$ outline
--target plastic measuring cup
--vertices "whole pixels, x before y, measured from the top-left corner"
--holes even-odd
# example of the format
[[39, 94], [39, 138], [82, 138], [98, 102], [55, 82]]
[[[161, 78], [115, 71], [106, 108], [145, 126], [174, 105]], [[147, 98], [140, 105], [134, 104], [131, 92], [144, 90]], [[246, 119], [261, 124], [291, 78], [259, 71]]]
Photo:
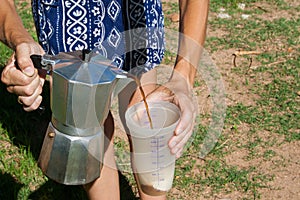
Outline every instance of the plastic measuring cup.
[[175, 155], [172, 155], [168, 146], [168, 143], [173, 134], [180, 117], [180, 109], [175, 105], [165, 101], [161, 101], [159, 102], [148, 102], [149, 111], [152, 121], [153, 129], [151, 129], [149, 120], [144, 103], [142, 102], [135, 104], [126, 111], [125, 116], [127, 126], [130, 132], [133, 148], [133, 153], [134, 173], [136, 173], [140, 185], [144, 193], [155, 196], [163, 194], [170, 190], [172, 186], [174, 176], [175, 164]]

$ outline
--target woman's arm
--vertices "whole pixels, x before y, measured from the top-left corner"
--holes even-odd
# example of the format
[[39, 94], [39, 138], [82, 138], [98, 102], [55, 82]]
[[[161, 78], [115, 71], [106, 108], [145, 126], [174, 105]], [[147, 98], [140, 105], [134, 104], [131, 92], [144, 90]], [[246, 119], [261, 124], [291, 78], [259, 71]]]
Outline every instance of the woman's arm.
[[193, 87], [194, 81], [200, 61], [206, 34], [206, 30], [209, 6], [209, 0], [180, 0], [179, 4], [180, 6], [180, 24], [179, 29], [180, 33], [178, 54], [173, 72], [168, 84], [174, 94], [174, 103], [180, 107], [181, 113], [181, 118], [175, 130], [175, 134], [168, 143], [172, 153], [179, 157], [182, 153], [185, 145], [191, 136], [193, 132], [197, 110], [196, 102], [193, 101]]
[[16, 50], [16, 48], [20, 43], [34, 42], [33, 38], [32, 38], [28, 32], [24, 27], [22, 22], [21, 19], [17, 13], [13, 0], [3, 0], [1, 1], [0, 12], [0, 40], [13, 50]]
[[208, 14], [209, 6], [209, 0], [179, 0], [180, 12], [180, 24], [179, 29], [180, 33], [179, 40], [179, 46], [177, 59], [175, 65], [175, 72], [177, 72], [185, 78], [192, 88], [194, 80], [199, 63], [206, 35], [206, 30]]
[[153, 92], [148, 95], [147, 99], [152, 100], [164, 100], [173, 102], [181, 109], [181, 118], [175, 130], [174, 135], [169, 142], [169, 146], [172, 153], [179, 157], [182, 153], [185, 145], [191, 136], [193, 132], [197, 110], [197, 106], [193, 99], [193, 89], [194, 80], [200, 60], [201, 55], [205, 39], [209, 4], [209, 0], [179, 0], [180, 12], [180, 26], [179, 28], [180, 32], [178, 53], [173, 72], [168, 82], [154, 90]]

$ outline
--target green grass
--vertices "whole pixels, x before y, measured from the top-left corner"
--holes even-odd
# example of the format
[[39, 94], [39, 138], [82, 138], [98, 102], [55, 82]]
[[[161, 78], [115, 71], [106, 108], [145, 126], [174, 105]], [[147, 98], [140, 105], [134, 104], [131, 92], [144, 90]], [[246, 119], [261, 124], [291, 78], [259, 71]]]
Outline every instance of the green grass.
[[[274, 168], [288, 165], [285, 159], [279, 158], [276, 148], [283, 144], [291, 144], [300, 140], [300, 101], [299, 97], [300, 85], [300, 59], [299, 55], [300, 45], [299, 32], [300, 20], [292, 15], [288, 18], [264, 19], [265, 11], [253, 5], [263, 1], [256, 0], [236, 1], [222, 0], [211, 0], [211, 17], [209, 23], [210, 31], [223, 31], [223, 36], [212, 36], [208, 33], [206, 47], [209, 52], [217, 54], [223, 51], [248, 50], [262, 50], [261, 55], [252, 56], [256, 68], [249, 68], [246, 57], [239, 57], [239, 67], [228, 66], [231, 62], [231, 56], [222, 58], [225, 63], [218, 63], [221, 67], [226, 64], [227, 68], [222, 73], [229, 86], [234, 88], [244, 95], [249, 95], [253, 103], [249, 103], [239, 99], [227, 106], [224, 130], [215, 147], [203, 160], [198, 157], [201, 145], [208, 132], [211, 113], [201, 113], [197, 131], [189, 148], [177, 162], [174, 183], [174, 187], [178, 192], [170, 192], [169, 199], [197, 199], [202, 198], [213, 199], [238, 193], [238, 199], [263, 199], [263, 189], [272, 189], [269, 184], [276, 175], [273, 171], [264, 171], [262, 166], [266, 162], [272, 162]], [[37, 165], [40, 146], [44, 136], [36, 131], [37, 126], [50, 117], [49, 109], [43, 114], [37, 112], [25, 113], [17, 102], [16, 97], [8, 93], [1, 84], [0, 124], [0, 199], [88, 199], [81, 187], [64, 186], [53, 182], [43, 175]], [[137, 192], [132, 174], [127, 169], [121, 176], [122, 199], [133, 199], [132, 193]], [[263, 3], [279, 10], [294, 13], [299, 12], [299, 8], [291, 7], [283, 1], [267, 0]], [[22, 3], [20, 12], [26, 27], [30, 28], [32, 34], [35, 35], [28, 5]], [[115, 143], [116, 155], [121, 162], [127, 162], [123, 152], [129, 148], [124, 141], [118, 139]], [[0, 43], [0, 65], [4, 65], [12, 51]], [[222, 7], [233, 17], [230, 19], [219, 19], [214, 16]], [[241, 152], [239, 159], [240, 163], [231, 163], [226, 160], [236, 152]], [[163, 3], [169, 8], [165, 15], [170, 15], [176, 11], [177, 4]], [[165, 64], [171, 64], [174, 60], [174, 53], [166, 52]], [[177, 29], [166, 16], [166, 28]], [[245, 3], [247, 10], [242, 10], [237, 7], [238, 3]], [[252, 16], [246, 20], [240, 20], [241, 14], [248, 14]], [[197, 80], [194, 87], [201, 87], [204, 80]], [[196, 91], [197, 95], [202, 95], [201, 91]], [[44, 102], [47, 106], [50, 102]]]

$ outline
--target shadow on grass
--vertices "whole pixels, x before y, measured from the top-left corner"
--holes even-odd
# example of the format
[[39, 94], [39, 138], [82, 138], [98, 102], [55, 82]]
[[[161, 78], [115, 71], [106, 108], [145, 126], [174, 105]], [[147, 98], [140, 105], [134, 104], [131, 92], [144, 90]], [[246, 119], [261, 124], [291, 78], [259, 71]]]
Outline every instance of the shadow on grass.
[[[49, 122], [51, 118], [49, 91], [49, 85], [45, 84], [43, 92], [43, 101], [42, 103], [45, 107], [45, 111], [41, 112], [40, 110], [31, 112], [25, 112], [20, 104], [18, 104], [16, 95], [8, 93], [4, 84], [0, 82], [0, 122], [3, 128], [7, 130], [10, 139], [14, 145], [19, 146], [21, 145], [27, 147], [31, 152], [36, 161], [38, 160], [40, 149], [41, 149], [45, 133]], [[37, 200], [42, 199], [53, 200], [60, 199], [83, 200], [87, 199], [86, 193], [81, 186], [68, 186], [56, 183], [56, 182], [50, 180], [41, 186], [29, 196], [29, 199]], [[19, 183], [9, 174], [0, 171], [0, 199], [17, 199], [18, 192], [24, 185]], [[120, 172], [120, 187], [121, 199], [126, 200], [132, 200], [137, 199], [130, 186], [126, 178]]]
[[86, 200], [88, 199], [86, 194], [82, 187], [83, 186], [68, 186], [59, 184], [49, 180], [43, 185], [38, 189], [31, 194], [30, 194], [28, 199], [37, 200], [43, 199], [50, 200], [66, 199], [75, 200]]
[[[17, 103], [17, 96], [6, 91], [6, 86], [0, 82], [0, 121], [2, 125], [2, 128], [6, 129], [9, 137], [13, 144], [17, 146], [21, 146], [20, 145], [28, 147], [36, 160], [38, 159], [39, 154], [48, 123], [51, 117], [51, 113], [49, 103], [49, 98], [44, 98], [42, 104], [45, 105], [45, 111], [41, 111], [39, 110], [31, 112], [24, 112], [22, 105]], [[49, 86], [45, 85], [44, 90], [43, 96], [50, 96], [46, 93], [49, 93]]]
[[[56, 200], [60, 199], [65, 200], [63, 199], [74, 200], [89, 200], [82, 186], [68, 186], [56, 183], [56, 182], [49, 180], [29, 195], [28, 199], [35, 200]], [[18, 194], [21, 188], [26, 185], [19, 183], [13, 178], [10, 174], [6, 173], [2, 174], [0, 171], [0, 199], [3, 200], [18, 199]], [[136, 198], [126, 178], [122, 174], [118, 174], [120, 175], [120, 186], [121, 200], [136, 200], [139, 198]]]
[[[42, 200], [40, 199], [47, 200], [67, 199], [74, 200], [84, 200], [88, 199], [85, 193], [85, 191], [83, 191], [82, 187], [78, 186], [66, 186], [58, 184], [52, 181], [47, 181], [46, 183], [37, 190], [31, 194], [30, 195], [28, 199], [37, 200]], [[10, 174], [6, 173], [2, 174], [0, 171], [0, 199], [3, 200], [10, 200], [23, 199], [19, 194], [19, 198], [18, 199], [18, 194], [21, 189], [24, 185], [17, 182]]]
[[0, 198], [1, 200], [10, 199], [17, 199], [17, 197], [19, 190], [24, 186], [21, 184], [16, 182], [16, 181], [11, 175], [7, 173], [3, 173], [3, 175], [0, 171]]
[[[29, 199], [36, 200], [44, 199], [51, 200], [63, 199], [78, 200], [88, 200], [88, 198], [82, 186], [68, 186], [59, 184], [52, 181], [48, 181], [37, 190], [32, 193], [29, 197]], [[134, 196], [135, 195], [131, 189], [127, 180], [123, 175], [119, 174], [120, 176], [120, 186], [121, 200], [132, 200], [139, 199]]]

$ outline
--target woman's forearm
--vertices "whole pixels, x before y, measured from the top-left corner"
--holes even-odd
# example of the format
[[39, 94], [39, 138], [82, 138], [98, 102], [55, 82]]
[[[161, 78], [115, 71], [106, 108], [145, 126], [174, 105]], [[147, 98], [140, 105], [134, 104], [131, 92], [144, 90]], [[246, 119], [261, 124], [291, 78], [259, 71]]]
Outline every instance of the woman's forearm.
[[175, 70], [185, 77], [192, 86], [193, 84], [197, 69], [200, 59], [206, 35], [206, 30], [208, 14], [209, 6], [209, 0], [179, 0], [180, 12], [180, 24], [179, 29], [180, 33], [178, 55], [175, 67]]
[[24, 27], [21, 19], [17, 13], [13, 0], [3, 0], [1, 1], [0, 12], [0, 40], [8, 46], [14, 50], [15, 50], [16, 46], [19, 44], [26, 42], [31, 42], [34, 40], [33, 39], [26, 29]]

